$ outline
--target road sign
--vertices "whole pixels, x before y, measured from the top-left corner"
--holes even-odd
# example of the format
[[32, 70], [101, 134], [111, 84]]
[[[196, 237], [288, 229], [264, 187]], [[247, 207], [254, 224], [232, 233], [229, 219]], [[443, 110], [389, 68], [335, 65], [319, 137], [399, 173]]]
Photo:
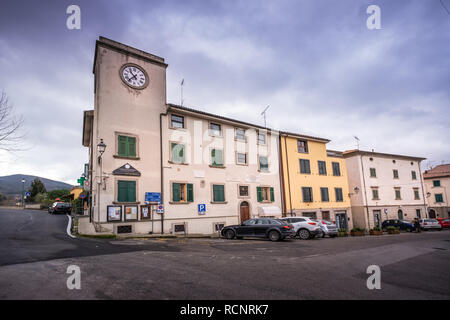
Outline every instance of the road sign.
[[86, 198], [86, 194], [82, 193], [79, 195], [79, 198], [83, 199]]
[[83, 187], [86, 191], [87, 190], [89, 189], [89, 180], [85, 179], [87, 180], [84, 180]]
[[26, 192], [25, 195], [27, 197], [31, 196], [31, 192]]
[[157, 192], [146, 192], [145, 195], [145, 201], [148, 202], [155, 202], [160, 203], [161, 201], [161, 193]]
[[206, 204], [198, 204], [198, 214], [200, 215], [204, 215], [206, 212]]
[[161, 204], [159, 204], [157, 209], [157, 213], [159, 214], [163, 214], [164, 212], [164, 206]]

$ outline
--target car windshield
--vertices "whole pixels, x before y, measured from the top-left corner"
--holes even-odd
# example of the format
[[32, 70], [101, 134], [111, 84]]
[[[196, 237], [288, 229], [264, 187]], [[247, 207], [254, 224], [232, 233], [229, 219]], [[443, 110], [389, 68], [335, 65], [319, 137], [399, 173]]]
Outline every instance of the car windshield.
[[425, 219], [425, 223], [426, 222], [434, 223], [438, 221], [434, 219], [433, 219]]

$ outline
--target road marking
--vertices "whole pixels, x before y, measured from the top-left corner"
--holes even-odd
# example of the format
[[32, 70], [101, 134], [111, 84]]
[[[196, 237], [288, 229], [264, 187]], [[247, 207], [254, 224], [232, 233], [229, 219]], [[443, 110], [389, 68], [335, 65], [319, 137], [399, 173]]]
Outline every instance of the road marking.
[[73, 238], [77, 238], [73, 235], [72, 235], [70, 230], [72, 222], [72, 217], [67, 214], [68, 219], [68, 223], [66, 231], [69, 236]]

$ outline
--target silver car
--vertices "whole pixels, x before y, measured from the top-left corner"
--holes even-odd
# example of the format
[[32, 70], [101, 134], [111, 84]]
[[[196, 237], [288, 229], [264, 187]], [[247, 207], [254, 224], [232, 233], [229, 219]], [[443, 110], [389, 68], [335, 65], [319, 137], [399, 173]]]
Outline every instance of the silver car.
[[441, 225], [437, 219], [419, 219], [421, 229], [424, 230], [433, 230], [431, 229], [438, 230], [442, 230], [442, 226]]
[[281, 219], [293, 225], [295, 231], [297, 236], [302, 240], [311, 239], [315, 237], [321, 235], [322, 231], [318, 223], [310, 218], [308, 217], [286, 217]]
[[337, 226], [333, 223], [329, 221], [323, 220], [313, 220], [316, 221], [318, 223], [322, 230], [322, 233], [318, 236], [324, 238], [327, 235], [332, 238], [337, 236], [338, 234], [338, 230]]

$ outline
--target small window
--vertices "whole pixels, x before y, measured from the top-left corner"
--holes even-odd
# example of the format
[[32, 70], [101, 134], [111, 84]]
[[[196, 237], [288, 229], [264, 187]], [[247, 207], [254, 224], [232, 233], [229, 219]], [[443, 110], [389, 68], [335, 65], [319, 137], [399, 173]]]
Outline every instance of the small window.
[[416, 200], [420, 200], [420, 198], [419, 189], [417, 188], [413, 188], [414, 194], [414, 199]]
[[333, 174], [333, 176], [339, 176], [341, 175], [340, 170], [340, 164], [337, 162], [332, 162]]
[[266, 134], [262, 133], [258, 133], [258, 138], [257, 136], [258, 142], [258, 144], [263, 145], [267, 144], [266, 143]]
[[374, 168], [370, 168], [370, 177], [376, 177], [376, 169]]
[[398, 170], [394, 169], [393, 171], [393, 175], [394, 179], [398, 179], [399, 177]]
[[193, 202], [194, 200], [194, 195], [193, 184], [181, 183], [172, 183], [172, 201], [175, 202]]
[[210, 135], [215, 136], [221, 136], [221, 125], [219, 124], [214, 123], [210, 123], [209, 125], [209, 129]]
[[417, 218], [421, 219], [421, 210], [420, 209], [416, 209], [416, 214]]
[[302, 190], [303, 202], [313, 202], [313, 197], [312, 188], [310, 187], [302, 187]]
[[245, 153], [237, 153], [236, 160], [237, 160], [237, 164], [241, 164], [243, 165], [247, 164], [247, 154]]
[[319, 176], [320, 175], [327, 175], [326, 164], [326, 162], [324, 161], [318, 161]]
[[417, 180], [416, 171], [411, 171], [412, 178], [413, 180]]
[[136, 202], [136, 181], [129, 181], [119, 180], [117, 186], [118, 186], [117, 201], [120, 202]]
[[273, 202], [275, 201], [274, 196], [274, 188], [272, 187], [257, 187], [257, 201], [260, 202]]
[[118, 151], [117, 155], [119, 156], [126, 157], [136, 157], [136, 139], [135, 137], [119, 135], [118, 138]]
[[245, 134], [245, 130], [240, 128], [236, 128], [235, 133], [235, 139], [241, 141], [245, 141], [246, 139]]
[[225, 224], [226, 223], [214, 223], [214, 230], [215, 232], [219, 232], [224, 228]]
[[329, 195], [328, 188], [326, 187], [322, 187], [320, 188], [321, 194], [321, 201], [324, 202], [329, 202]]
[[343, 195], [342, 188], [335, 188], [336, 202], [342, 202], [343, 200]]
[[211, 149], [211, 165], [214, 166], [222, 167], [223, 165], [223, 154], [222, 150], [218, 149]]
[[443, 201], [443, 194], [435, 194], [435, 202], [438, 203], [442, 203]]
[[184, 117], [182, 116], [175, 115], [171, 115], [171, 127], [174, 128], [184, 128]]
[[299, 160], [300, 164], [300, 173], [309, 174], [311, 173], [310, 168], [310, 161], [307, 159], [301, 159]]
[[401, 200], [401, 192], [400, 188], [396, 188], [394, 189], [395, 191], [395, 199], [397, 200]]
[[436, 187], [440, 187], [441, 186], [440, 181], [441, 180], [433, 180], [433, 186]]
[[239, 196], [242, 197], [248, 197], [249, 195], [249, 187], [247, 186], [241, 186], [243, 185], [239, 186]]
[[185, 144], [171, 143], [171, 161], [175, 163], [185, 163]]
[[301, 153], [308, 153], [308, 142], [305, 140], [297, 140], [298, 152]]
[[213, 185], [213, 202], [225, 202], [225, 186], [223, 185]]
[[259, 167], [260, 171], [264, 171], [265, 172], [269, 171], [268, 158], [265, 156], [259, 156]]
[[372, 199], [375, 200], [379, 200], [379, 193], [378, 188], [372, 188]]

